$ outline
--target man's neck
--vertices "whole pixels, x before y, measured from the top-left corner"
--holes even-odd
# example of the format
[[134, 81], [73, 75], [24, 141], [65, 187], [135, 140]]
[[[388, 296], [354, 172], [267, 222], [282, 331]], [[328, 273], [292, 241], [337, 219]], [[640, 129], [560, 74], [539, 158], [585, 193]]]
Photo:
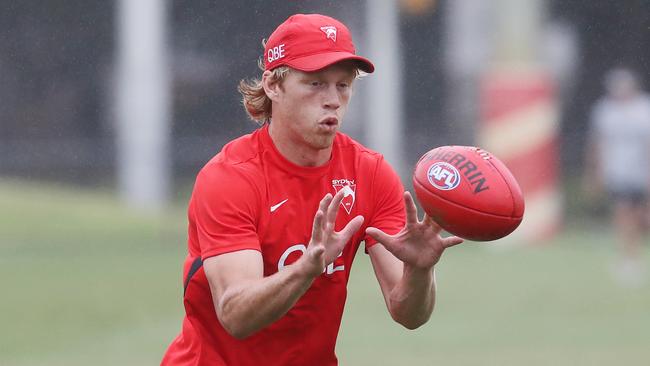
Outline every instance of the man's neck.
[[315, 149], [311, 148], [305, 143], [302, 144], [292, 141], [290, 136], [286, 133], [282, 133], [278, 127], [271, 124], [269, 126], [269, 134], [273, 143], [282, 156], [294, 164], [305, 167], [317, 167], [325, 164], [330, 160], [332, 149], [331, 145], [328, 149]]

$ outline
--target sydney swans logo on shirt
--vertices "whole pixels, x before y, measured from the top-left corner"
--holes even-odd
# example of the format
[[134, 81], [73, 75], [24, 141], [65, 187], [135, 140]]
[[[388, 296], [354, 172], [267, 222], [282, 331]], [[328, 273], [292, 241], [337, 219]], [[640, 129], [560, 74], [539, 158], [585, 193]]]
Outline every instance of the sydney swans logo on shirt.
[[335, 179], [331, 181], [334, 188], [337, 193], [341, 190], [345, 191], [344, 192], [344, 196], [342, 200], [341, 205], [349, 215], [355, 202], [356, 194], [356, 185], [354, 180], [342, 179]]

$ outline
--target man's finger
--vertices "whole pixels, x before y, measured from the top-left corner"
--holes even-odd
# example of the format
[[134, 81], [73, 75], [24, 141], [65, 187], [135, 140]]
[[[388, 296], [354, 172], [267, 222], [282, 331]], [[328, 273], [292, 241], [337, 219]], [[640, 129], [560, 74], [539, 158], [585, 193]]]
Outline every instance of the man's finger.
[[347, 243], [350, 239], [360, 228], [364, 221], [364, 217], [360, 215], [350, 221], [339, 233], [341, 237], [341, 240]]
[[409, 224], [413, 224], [418, 222], [417, 212], [417, 208], [413, 199], [410, 193], [411, 192], [405, 191], [403, 195], [405, 204], [406, 218], [406, 223]]
[[323, 227], [323, 219], [324, 215], [323, 211], [319, 209], [316, 213], [313, 222], [312, 235], [311, 239], [315, 242], [321, 242], [323, 238], [322, 239]]
[[334, 224], [339, 208], [341, 202], [344, 196], [344, 189], [340, 189], [332, 199], [326, 212], [326, 222]]
[[442, 243], [445, 248], [447, 248], [460, 244], [464, 242], [464, 239], [461, 238], [456, 236], [450, 236], [452, 237], [443, 238]]
[[381, 230], [373, 227], [368, 227], [366, 230], [366, 234], [370, 235], [374, 239], [381, 244], [388, 250], [392, 253], [395, 249], [395, 245], [393, 236], [387, 234]]
[[322, 210], [323, 212], [327, 212], [327, 208], [331, 202], [332, 196], [330, 193], [327, 193], [321, 200], [319, 204], [319, 210]]

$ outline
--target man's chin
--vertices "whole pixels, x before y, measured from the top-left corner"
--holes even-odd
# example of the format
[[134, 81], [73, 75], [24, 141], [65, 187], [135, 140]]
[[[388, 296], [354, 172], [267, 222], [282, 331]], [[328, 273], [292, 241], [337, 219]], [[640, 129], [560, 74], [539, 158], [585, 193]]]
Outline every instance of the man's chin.
[[333, 142], [335, 138], [335, 133], [333, 134], [329, 135], [320, 135], [313, 139], [311, 142], [312, 147], [319, 150], [323, 150], [331, 148], [333, 144]]

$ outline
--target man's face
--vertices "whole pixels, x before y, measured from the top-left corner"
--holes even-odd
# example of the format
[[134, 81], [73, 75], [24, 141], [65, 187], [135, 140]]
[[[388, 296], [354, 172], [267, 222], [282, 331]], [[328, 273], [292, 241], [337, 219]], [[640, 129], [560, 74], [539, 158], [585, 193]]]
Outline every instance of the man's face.
[[293, 70], [287, 74], [281, 84], [277, 89], [277, 96], [274, 100], [272, 123], [282, 130], [277, 132], [284, 134], [292, 142], [317, 150], [329, 148], [332, 144], [336, 133], [340, 127], [351, 96], [351, 90], [355, 75], [354, 65], [348, 62], [342, 62], [316, 72], [304, 72]]

